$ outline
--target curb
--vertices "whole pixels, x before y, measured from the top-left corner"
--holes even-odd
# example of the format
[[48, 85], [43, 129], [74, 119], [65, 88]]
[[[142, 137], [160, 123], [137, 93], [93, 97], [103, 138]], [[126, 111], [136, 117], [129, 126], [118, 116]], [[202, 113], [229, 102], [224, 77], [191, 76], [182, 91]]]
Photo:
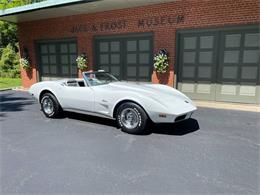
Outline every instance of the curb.
[[0, 92], [11, 90], [13, 89], [11, 88], [2, 88], [4, 89], [0, 89]]
[[222, 102], [218, 102], [200, 101], [194, 101], [197, 106], [200, 107], [208, 108], [219, 109], [232, 110], [245, 111], [252, 112], [256, 112], [260, 113], [260, 105], [254, 104], [243, 104], [228, 102], [230, 103]]
[[23, 91], [27, 92], [29, 89], [28, 88], [18, 87], [14, 87], [16, 88], [12, 88], [12, 90], [17, 91]]
[[30, 89], [26, 88], [18, 87], [14, 87], [12, 88], [6, 88], [0, 89], [0, 92], [12, 90], [17, 91], [22, 91], [26, 92]]

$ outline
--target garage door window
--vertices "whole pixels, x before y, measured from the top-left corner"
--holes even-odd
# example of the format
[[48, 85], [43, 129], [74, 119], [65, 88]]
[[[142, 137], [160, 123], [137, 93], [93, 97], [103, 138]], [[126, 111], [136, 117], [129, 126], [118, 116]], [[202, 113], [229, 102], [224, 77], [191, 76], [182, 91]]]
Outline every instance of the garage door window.
[[120, 42], [118, 41], [107, 41], [103, 42], [100, 42], [99, 45], [99, 60], [98, 58], [99, 64], [99, 68], [106, 71], [113, 72], [116, 77], [119, 77], [120, 75], [121, 68], [120, 65]]
[[110, 72], [120, 79], [126, 80], [141, 81], [150, 81], [151, 77], [152, 63], [152, 52], [151, 37], [144, 37], [142, 36], [138, 37], [124, 36], [126, 37], [121, 37], [115, 38], [117, 37], [101, 38], [96, 40], [95, 44], [97, 48], [96, 51], [96, 62], [98, 69], [102, 69]]
[[40, 71], [41, 79], [44, 80], [49, 80], [56, 79], [62, 77], [77, 77], [77, 69], [76, 60], [75, 62], [77, 55], [77, 46], [75, 42], [73, 41], [49, 41], [51, 42], [47, 42], [39, 43], [39, 49]]

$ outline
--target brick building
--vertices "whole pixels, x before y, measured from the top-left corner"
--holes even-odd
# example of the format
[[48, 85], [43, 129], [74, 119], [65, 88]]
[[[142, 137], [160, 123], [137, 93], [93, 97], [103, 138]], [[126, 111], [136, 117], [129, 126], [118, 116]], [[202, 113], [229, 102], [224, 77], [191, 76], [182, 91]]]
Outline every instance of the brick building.
[[[119, 78], [125, 80], [144, 81], [167, 84], [178, 89], [194, 99], [251, 103], [260, 103], [260, 34], [259, 30], [260, 20], [260, 6], [257, 0], [130, 0], [93, 0], [89, 1], [75, 0], [66, 0], [62, 1], [48, 1], [6, 10], [0, 12], [0, 19], [18, 23], [20, 52], [21, 56], [29, 56], [32, 72], [22, 71], [22, 82], [24, 87], [28, 87], [38, 81], [80, 76], [75, 60], [78, 55], [86, 54], [88, 58], [88, 70], [103, 69], [109, 71]], [[166, 49], [169, 54], [170, 67], [168, 73], [160, 74], [155, 72], [153, 66], [153, 55], [162, 49]]]

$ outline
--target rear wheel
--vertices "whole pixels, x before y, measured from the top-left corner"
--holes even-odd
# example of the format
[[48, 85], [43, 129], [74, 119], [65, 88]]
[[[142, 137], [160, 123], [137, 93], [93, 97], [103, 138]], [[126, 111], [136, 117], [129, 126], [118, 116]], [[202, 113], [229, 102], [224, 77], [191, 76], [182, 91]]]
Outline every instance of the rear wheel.
[[126, 103], [125, 103], [120, 106], [117, 111], [116, 118], [118, 125], [121, 127], [122, 131], [132, 134], [141, 134], [145, 132], [147, 126], [148, 120], [147, 114], [145, 112], [140, 106], [134, 103], [130, 102]]
[[46, 117], [51, 118], [55, 118], [60, 116], [62, 112], [62, 109], [58, 101], [54, 95], [50, 93], [46, 93], [42, 96], [41, 101], [41, 107], [43, 112]]

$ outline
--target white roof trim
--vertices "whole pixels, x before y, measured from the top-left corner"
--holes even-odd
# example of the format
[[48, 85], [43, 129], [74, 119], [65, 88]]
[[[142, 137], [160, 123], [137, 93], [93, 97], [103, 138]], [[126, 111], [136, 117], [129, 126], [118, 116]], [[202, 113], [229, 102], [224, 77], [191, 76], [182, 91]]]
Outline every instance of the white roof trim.
[[165, 3], [169, 2], [178, 1], [176, 0], [49, 0], [41, 2], [14, 8], [4, 10], [0, 10], [0, 20], [3, 20], [16, 23], [23, 22], [40, 20], [44, 19], [55, 18], [74, 15], [93, 13], [119, 9], [130, 8], [144, 6], [148, 5]]

